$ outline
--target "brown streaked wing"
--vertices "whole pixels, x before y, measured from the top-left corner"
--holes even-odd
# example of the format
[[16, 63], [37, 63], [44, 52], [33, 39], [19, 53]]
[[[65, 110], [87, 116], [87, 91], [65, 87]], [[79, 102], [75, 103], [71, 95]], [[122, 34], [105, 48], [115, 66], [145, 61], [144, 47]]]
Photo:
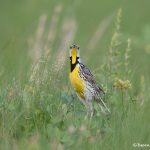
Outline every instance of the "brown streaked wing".
[[105, 94], [102, 88], [97, 85], [94, 79], [94, 77], [90, 71], [84, 64], [80, 63], [80, 64], [82, 71], [83, 74], [85, 78], [93, 87], [94, 89], [95, 87], [96, 93], [97, 91], [100, 95], [101, 93]]

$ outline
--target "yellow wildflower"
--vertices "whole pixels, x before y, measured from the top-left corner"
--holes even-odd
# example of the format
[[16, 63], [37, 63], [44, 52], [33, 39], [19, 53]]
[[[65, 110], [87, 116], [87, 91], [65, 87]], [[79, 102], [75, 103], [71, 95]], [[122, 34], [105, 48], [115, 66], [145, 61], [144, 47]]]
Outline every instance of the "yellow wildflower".
[[126, 90], [131, 88], [131, 82], [128, 80], [126, 80], [116, 79], [114, 83], [114, 87], [119, 90]]

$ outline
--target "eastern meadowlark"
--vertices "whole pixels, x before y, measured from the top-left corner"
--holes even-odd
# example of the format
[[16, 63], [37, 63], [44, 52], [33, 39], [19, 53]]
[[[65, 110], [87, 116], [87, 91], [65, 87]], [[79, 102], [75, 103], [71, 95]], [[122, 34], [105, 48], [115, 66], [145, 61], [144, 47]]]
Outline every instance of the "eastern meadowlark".
[[71, 64], [70, 79], [71, 83], [77, 94], [82, 103], [84, 104], [87, 110], [87, 116], [93, 117], [93, 100], [95, 100], [98, 104], [103, 112], [110, 112], [110, 111], [102, 99], [102, 95], [104, 95], [105, 94], [103, 90], [97, 85], [92, 74], [88, 68], [83, 64], [81, 63], [80, 56], [80, 49], [77, 45], [74, 45], [70, 46], [70, 66]]

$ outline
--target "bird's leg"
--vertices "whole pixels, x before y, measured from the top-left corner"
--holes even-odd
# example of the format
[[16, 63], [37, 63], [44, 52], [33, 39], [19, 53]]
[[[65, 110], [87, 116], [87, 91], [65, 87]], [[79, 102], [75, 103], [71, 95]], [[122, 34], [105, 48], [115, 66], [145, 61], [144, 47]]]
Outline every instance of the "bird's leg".
[[81, 102], [83, 103], [86, 108], [87, 112], [86, 117], [85, 115], [85, 119], [89, 118], [90, 117], [91, 119], [94, 113], [93, 108], [92, 101], [87, 100], [83, 99], [82, 100], [79, 96]]
[[93, 106], [91, 101], [86, 101], [85, 104], [87, 111], [87, 113], [86, 118], [90, 117], [91, 119], [93, 116]]
[[90, 118], [92, 118], [94, 113], [93, 110], [93, 106], [91, 101], [89, 104], [89, 108]]

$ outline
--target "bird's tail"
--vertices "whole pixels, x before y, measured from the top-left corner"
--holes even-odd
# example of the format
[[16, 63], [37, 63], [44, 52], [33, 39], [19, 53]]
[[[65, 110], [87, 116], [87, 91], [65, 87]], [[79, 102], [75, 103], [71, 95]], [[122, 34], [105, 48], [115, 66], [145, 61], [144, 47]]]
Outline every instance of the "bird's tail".
[[98, 101], [98, 105], [103, 113], [106, 114], [110, 114], [112, 112], [110, 110], [102, 99], [103, 98], [99, 97], [100, 101]]

